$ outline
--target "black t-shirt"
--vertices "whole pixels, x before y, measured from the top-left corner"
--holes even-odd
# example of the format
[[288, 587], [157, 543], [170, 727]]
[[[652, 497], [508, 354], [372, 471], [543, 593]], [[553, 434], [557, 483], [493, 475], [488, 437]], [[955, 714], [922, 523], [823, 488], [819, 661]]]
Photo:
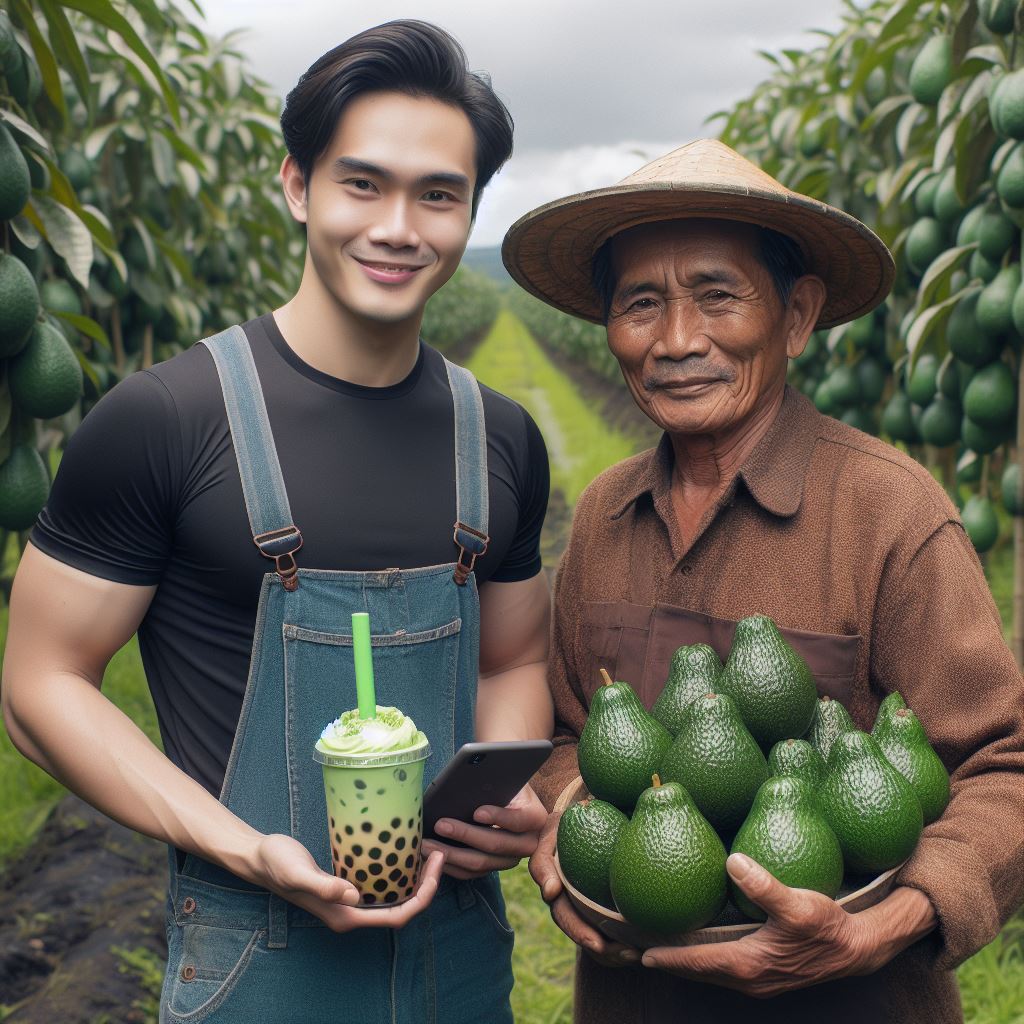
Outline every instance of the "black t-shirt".
[[[245, 690], [261, 580], [274, 566], [253, 544], [216, 368], [206, 347], [198, 344], [173, 359], [127, 378], [97, 404], [70, 439], [47, 503], [32, 534], [32, 542], [45, 553], [90, 574], [126, 584], [159, 586], [139, 631], [140, 648], [168, 757], [213, 793], [219, 793]], [[442, 355], [423, 343], [414, 370], [394, 387], [370, 388], [336, 379], [304, 363], [286, 343], [270, 313], [244, 325], [258, 370], [295, 523], [305, 539], [297, 558], [301, 567], [361, 571], [442, 564], [455, 560], [454, 411]], [[476, 564], [477, 582], [525, 580], [540, 572], [539, 537], [548, 498], [549, 474], [545, 444], [534, 422], [520, 405], [481, 385], [487, 433], [491, 544]]]

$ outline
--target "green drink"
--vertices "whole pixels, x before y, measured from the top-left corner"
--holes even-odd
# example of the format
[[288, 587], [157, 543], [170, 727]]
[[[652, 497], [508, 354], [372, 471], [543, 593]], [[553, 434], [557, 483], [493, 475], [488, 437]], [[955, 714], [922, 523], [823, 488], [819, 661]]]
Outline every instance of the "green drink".
[[416, 888], [421, 860], [423, 768], [431, 749], [425, 735], [398, 708], [377, 706], [374, 718], [360, 718], [358, 708], [345, 713], [325, 728], [315, 747], [314, 759], [322, 765], [334, 874], [354, 884], [361, 893], [360, 905], [368, 907], [392, 906], [408, 900]]

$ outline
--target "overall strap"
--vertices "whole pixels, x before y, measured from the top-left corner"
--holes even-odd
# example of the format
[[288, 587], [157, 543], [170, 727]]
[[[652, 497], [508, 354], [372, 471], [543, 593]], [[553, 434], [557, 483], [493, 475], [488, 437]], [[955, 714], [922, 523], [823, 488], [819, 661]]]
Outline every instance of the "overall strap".
[[248, 340], [243, 329], [236, 324], [221, 333], [201, 341], [209, 348], [218, 372], [253, 540], [263, 555], [274, 560], [277, 572], [286, 590], [295, 590], [299, 584], [294, 554], [303, 545], [302, 535], [294, 524], [261, 387]]
[[489, 541], [488, 528], [489, 520], [488, 495], [487, 443], [483, 404], [477, 380], [469, 371], [444, 359], [454, 403], [457, 517], [454, 526], [454, 541], [460, 550], [453, 575], [457, 584], [464, 585], [473, 569], [476, 558], [486, 552]]

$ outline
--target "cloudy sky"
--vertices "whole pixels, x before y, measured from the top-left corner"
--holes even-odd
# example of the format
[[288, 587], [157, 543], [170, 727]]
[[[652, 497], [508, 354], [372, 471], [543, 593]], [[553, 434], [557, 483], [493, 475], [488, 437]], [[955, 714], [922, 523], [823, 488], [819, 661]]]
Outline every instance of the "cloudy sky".
[[835, 29], [840, 23], [842, 0], [793, 0], [769, 5], [757, 0], [518, 0], [514, 3], [473, 0], [379, 0], [371, 5], [319, 0], [202, 0], [208, 29], [217, 34], [244, 27], [248, 30], [239, 43], [257, 72], [283, 97], [302, 72], [322, 53], [357, 31], [394, 18], [413, 17], [433, 21], [451, 31], [464, 45], [472, 67], [487, 70], [516, 122], [515, 156], [485, 192], [470, 246], [498, 245], [507, 227], [519, 216], [543, 202], [569, 193], [614, 183], [652, 157], [717, 130], [702, 123], [708, 115], [747, 95], [767, 74], [770, 66], [755, 51], [815, 45], [812, 28]]

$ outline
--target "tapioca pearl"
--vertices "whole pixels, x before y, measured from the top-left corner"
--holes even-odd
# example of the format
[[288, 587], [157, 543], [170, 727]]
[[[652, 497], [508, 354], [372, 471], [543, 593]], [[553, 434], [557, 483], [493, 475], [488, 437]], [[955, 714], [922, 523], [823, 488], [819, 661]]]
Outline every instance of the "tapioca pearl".
[[370, 874], [376, 876], [382, 874], [383, 870], [383, 866], [379, 862], [375, 862], [370, 864], [368, 869]]
[[393, 866], [397, 864], [399, 859], [397, 854], [393, 852], [388, 853], [385, 859], [385, 863], [389, 866]]
[[377, 903], [377, 897], [373, 893], [363, 894], [361, 901], [365, 904], [370, 905]]
[[358, 844], [354, 844], [352, 847], [352, 852], [354, 856], [362, 856], [363, 852], [362, 846]]
[[406, 770], [402, 769], [398, 769], [395, 774], [395, 776], [399, 782], [405, 782], [408, 778], [408, 774]]
[[390, 831], [384, 830], [378, 833], [378, 837], [381, 843], [388, 843], [391, 839], [392, 835]]
[[389, 873], [388, 877], [392, 882], [397, 881], [402, 877], [402, 872], [400, 868], [395, 868]]
[[397, 881], [400, 886], [405, 886], [409, 884], [409, 879], [408, 875], [402, 874]]
[[360, 811], [361, 815], [367, 813], [369, 809], [367, 806], [363, 806]]
[[335, 829], [335, 821], [332, 815], [329, 819], [331, 830]]
[[328, 788], [331, 795], [336, 795], [335, 789], [334, 788], [329, 786]]
[[419, 836], [415, 835], [411, 838], [410, 845], [413, 850], [418, 846], [419, 840]]
[[414, 885], [410, 885], [405, 889], [404, 894], [407, 898], [412, 895], [414, 891]]
[[337, 832], [334, 833], [334, 841], [340, 844], [342, 842], [340, 834]]
[[368, 852], [369, 857], [374, 860], [378, 860], [382, 857], [382, 852], [381, 848], [376, 846], [370, 848]]
[[344, 862], [347, 868], [354, 868], [354, 858], [349, 854], [344, 855]]
[[344, 827], [344, 832], [350, 836], [354, 834], [354, 827], [347, 823]]
[[406, 857], [405, 864], [405, 868], [412, 868], [415, 862], [415, 855], [411, 854]]
[[355, 873], [356, 880], [360, 882], [366, 882], [368, 879], [368, 875], [366, 871], [362, 869], [358, 869]]
[[356, 779], [354, 782], [354, 787], [358, 790], [366, 790], [366, 782], [361, 779]]
[[399, 836], [395, 841], [395, 848], [398, 850], [403, 850], [406, 844], [406, 838]]
[[374, 829], [372, 823], [367, 821], [362, 823], [360, 827], [363, 832], [370, 832]]
[[391, 820], [391, 826], [394, 830], [401, 826], [401, 818], [396, 817]]
[[376, 791], [377, 796], [382, 796], [386, 794], [386, 789], [382, 788], [381, 788]]
[[397, 901], [399, 894], [393, 891], [391, 891], [385, 894], [384, 899], [386, 903], [393, 903]]
[[416, 822], [414, 818], [410, 817], [408, 820], [408, 828], [412, 830], [415, 826]]
[[385, 892], [388, 888], [388, 882], [384, 879], [379, 879], [373, 883], [373, 887], [376, 891], [381, 893]]
[[332, 855], [332, 859], [336, 862], [340, 860], [337, 849], [332, 845], [332, 849], [331, 851]]

